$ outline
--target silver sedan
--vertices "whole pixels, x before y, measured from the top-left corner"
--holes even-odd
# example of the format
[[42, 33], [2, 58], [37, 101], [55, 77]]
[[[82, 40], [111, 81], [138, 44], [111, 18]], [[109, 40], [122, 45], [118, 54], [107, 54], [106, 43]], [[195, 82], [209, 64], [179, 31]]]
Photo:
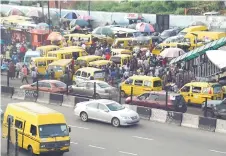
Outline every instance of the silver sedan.
[[96, 83], [96, 98], [99, 99], [117, 99], [119, 95], [118, 90], [114, 87], [111, 86], [107, 83], [103, 81], [95, 80], [88, 80], [90, 81], [85, 81], [75, 85], [70, 86], [69, 90], [71, 95], [79, 95], [91, 97], [94, 97], [94, 83]]
[[108, 123], [111, 123], [114, 127], [125, 126], [136, 124], [140, 121], [140, 117], [139, 117], [138, 113], [123, 106], [116, 102], [111, 100], [102, 99], [100, 100], [95, 100], [78, 103], [77, 104], [74, 110], [74, 114], [79, 117], [80, 117], [82, 121], [86, 122], [89, 119], [95, 120]]

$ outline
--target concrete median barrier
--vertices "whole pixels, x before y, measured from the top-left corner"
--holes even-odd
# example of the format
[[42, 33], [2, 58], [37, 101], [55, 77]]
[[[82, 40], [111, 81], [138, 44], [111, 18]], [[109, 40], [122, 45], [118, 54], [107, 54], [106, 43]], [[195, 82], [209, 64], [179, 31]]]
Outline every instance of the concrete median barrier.
[[14, 87], [1, 86], [1, 96], [6, 97], [12, 98], [13, 93], [14, 91]]
[[18, 88], [14, 88], [14, 92], [12, 98], [12, 99], [25, 100], [25, 90]]
[[164, 123], [166, 122], [167, 116], [167, 111], [158, 109], [152, 109], [151, 112], [152, 110], [150, 120], [153, 121]]
[[50, 100], [50, 93], [46, 92], [39, 92], [38, 95], [37, 102], [40, 103], [49, 104]]
[[73, 107], [75, 107], [75, 97], [73, 96], [67, 95], [69, 96], [65, 95], [63, 97], [63, 101], [62, 106], [67, 107], [75, 108]]
[[185, 127], [194, 128], [198, 128], [199, 122], [199, 116], [197, 115], [190, 114], [184, 113], [182, 119], [182, 121], [181, 126]]
[[136, 112], [137, 112], [137, 105], [135, 105], [123, 104], [124, 107], [132, 110]]
[[83, 97], [75, 96], [75, 104], [80, 103], [78, 102], [90, 101], [90, 98], [86, 97]]
[[199, 117], [199, 124], [198, 128], [202, 130], [214, 132], [216, 128], [216, 123], [217, 119], [204, 117]]
[[60, 94], [50, 93], [49, 104], [62, 105], [63, 101], [63, 94]]
[[167, 123], [175, 125], [181, 126], [182, 118], [183, 114], [179, 112], [168, 111], [167, 113], [167, 117], [166, 122]]
[[151, 108], [144, 107], [140, 106], [137, 106], [137, 113], [139, 114], [140, 118], [149, 120], [151, 115]]
[[217, 119], [216, 127], [215, 132], [224, 133], [226, 133], [226, 120]]

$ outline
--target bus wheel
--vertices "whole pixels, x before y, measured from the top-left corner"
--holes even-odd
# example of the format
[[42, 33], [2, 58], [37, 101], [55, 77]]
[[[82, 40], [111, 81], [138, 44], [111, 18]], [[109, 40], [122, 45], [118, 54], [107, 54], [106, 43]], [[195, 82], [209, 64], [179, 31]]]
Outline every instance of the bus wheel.
[[28, 150], [29, 156], [35, 156], [34, 152], [33, 154], [33, 149], [30, 145], [28, 148]]

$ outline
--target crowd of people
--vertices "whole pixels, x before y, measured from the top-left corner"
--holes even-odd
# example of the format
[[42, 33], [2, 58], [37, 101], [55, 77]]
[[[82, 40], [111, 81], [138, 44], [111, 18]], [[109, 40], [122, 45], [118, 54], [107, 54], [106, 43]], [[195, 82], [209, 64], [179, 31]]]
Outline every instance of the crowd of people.
[[[106, 66], [101, 67], [105, 72], [105, 80], [112, 85], [117, 86], [123, 81], [134, 74], [139, 75], [143, 75], [159, 77], [163, 80], [163, 86], [167, 86], [169, 84], [175, 88], [181, 88], [185, 83], [190, 82], [193, 78], [192, 73], [188, 73], [182, 69], [184, 68], [179, 64], [173, 66], [169, 65], [169, 60], [160, 56], [153, 55], [151, 50], [147, 49], [144, 51], [138, 48], [134, 48], [132, 54], [132, 58], [129, 62], [125, 62], [123, 66], [113, 63]], [[3, 59], [1, 59], [1, 66], [7, 66], [9, 71], [9, 76], [12, 80], [15, 78], [20, 78], [23, 84], [24, 80], [29, 84], [27, 77], [29, 73], [33, 80], [33, 82], [37, 81], [37, 78], [39, 74], [36, 66], [34, 64], [34, 68], [28, 69], [27, 65], [21, 65], [24, 55], [27, 50], [27, 46], [23, 44], [18, 43], [14, 43], [11, 45], [3, 45], [3, 53], [6, 57]], [[105, 59], [109, 60], [111, 56], [111, 46], [106, 43], [101, 43], [97, 41], [93, 42], [93, 44], [89, 47], [86, 46], [84, 42], [78, 42], [73, 41], [72, 45], [80, 46], [86, 50], [90, 55], [94, 55], [101, 56]], [[63, 75], [61, 80], [66, 83], [72, 83], [72, 79], [74, 71], [72, 69], [68, 69]], [[46, 71], [45, 79], [54, 79], [54, 71], [52, 70], [50, 71]], [[64, 42], [64, 47], [69, 45], [65, 42]], [[68, 80], [68, 75], [70, 75], [70, 82]], [[66, 73], [70, 71], [70, 74]]]

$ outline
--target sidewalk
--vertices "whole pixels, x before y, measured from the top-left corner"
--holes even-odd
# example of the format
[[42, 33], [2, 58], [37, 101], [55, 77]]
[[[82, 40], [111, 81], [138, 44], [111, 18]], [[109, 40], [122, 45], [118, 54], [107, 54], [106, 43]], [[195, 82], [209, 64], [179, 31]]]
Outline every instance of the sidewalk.
[[[8, 155], [7, 154], [7, 140], [2, 138], [1, 139], [1, 156], [11, 156], [15, 156], [15, 148], [11, 148], [10, 150], [10, 154]], [[23, 151], [19, 152], [18, 156], [28, 156], [28, 154], [24, 153], [26, 152], [22, 150]], [[20, 150], [22, 149], [18, 149]]]

